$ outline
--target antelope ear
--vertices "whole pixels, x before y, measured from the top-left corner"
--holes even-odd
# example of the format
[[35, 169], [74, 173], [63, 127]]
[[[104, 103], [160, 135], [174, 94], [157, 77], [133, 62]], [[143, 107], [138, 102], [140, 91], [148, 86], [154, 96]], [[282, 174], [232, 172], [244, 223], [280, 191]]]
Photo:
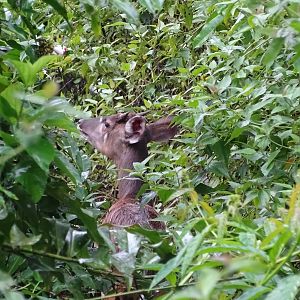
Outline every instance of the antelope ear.
[[145, 119], [141, 116], [137, 115], [137, 116], [132, 117], [126, 122], [125, 127], [125, 139], [129, 144], [133, 144], [137, 143], [143, 138], [145, 131]]
[[172, 117], [165, 117], [167, 118], [162, 118], [155, 122], [148, 125], [147, 126], [149, 133], [149, 141], [166, 142], [170, 140], [170, 139], [174, 137], [178, 130], [177, 126], [171, 124], [172, 122]]

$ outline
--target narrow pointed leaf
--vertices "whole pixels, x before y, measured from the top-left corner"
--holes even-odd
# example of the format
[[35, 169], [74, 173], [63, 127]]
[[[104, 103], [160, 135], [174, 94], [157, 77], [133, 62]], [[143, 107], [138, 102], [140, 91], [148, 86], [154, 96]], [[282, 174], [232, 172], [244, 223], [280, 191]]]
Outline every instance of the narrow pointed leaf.
[[196, 36], [193, 41], [193, 46], [194, 48], [198, 48], [202, 46], [204, 43], [209, 37], [209, 36], [223, 20], [223, 16], [221, 15], [217, 15], [216, 17], [211, 20], [206, 24], [205, 24], [201, 30]]
[[160, 11], [162, 9], [164, 2], [164, 0], [139, 0], [139, 3], [144, 6], [147, 10], [153, 14], [157, 13], [156, 12], [156, 11]]
[[67, 21], [68, 21], [68, 17], [66, 9], [59, 1], [55, 0], [42, 0], [46, 3], [52, 6], [57, 12], [59, 14]]
[[267, 49], [262, 58], [262, 63], [268, 68], [272, 65], [280, 52], [284, 44], [284, 39], [280, 37], [280, 38], [274, 38], [270, 45]]
[[277, 300], [279, 299], [290, 300], [297, 299], [295, 298], [298, 292], [300, 285], [300, 275], [292, 275], [285, 278], [280, 281], [279, 282], [277, 286], [272, 292], [268, 294], [265, 300]]
[[135, 23], [139, 23], [139, 15], [136, 9], [133, 4], [126, 0], [114, 0], [113, 3], [113, 5], [121, 11], [125, 13], [129, 19]]

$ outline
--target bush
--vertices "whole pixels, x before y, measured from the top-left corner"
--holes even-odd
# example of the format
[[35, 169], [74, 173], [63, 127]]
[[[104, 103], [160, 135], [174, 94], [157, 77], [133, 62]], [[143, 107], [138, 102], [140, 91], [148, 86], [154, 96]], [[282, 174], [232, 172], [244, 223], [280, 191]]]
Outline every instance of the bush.
[[[298, 271], [299, 239], [299, 213], [300, 89], [299, 82], [300, 60], [300, 4], [296, 1], [270, 1], [266, 3], [255, 1], [118, 1], [70, 1], [63, 4], [54, 0], [42, 1], [4, 1], [0, 13], [1, 30], [0, 43], [0, 178], [0, 292], [6, 299], [47, 298], [103, 299], [104, 295], [118, 292], [125, 295], [142, 294], [149, 299], [296, 299], [300, 282]], [[167, 232], [155, 232], [134, 226], [125, 230], [111, 231], [98, 223], [113, 199], [115, 175], [113, 164], [84, 145], [73, 119], [99, 114], [109, 114], [119, 111], [148, 111], [149, 120], [172, 113], [182, 130], [170, 145], [152, 145], [150, 162], [136, 163], [134, 172], [145, 180], [141, 196], [144, 201], [154, 200], [168, 226]], [[53, 55], [53, 47], [59, 52], [64, 55]]]

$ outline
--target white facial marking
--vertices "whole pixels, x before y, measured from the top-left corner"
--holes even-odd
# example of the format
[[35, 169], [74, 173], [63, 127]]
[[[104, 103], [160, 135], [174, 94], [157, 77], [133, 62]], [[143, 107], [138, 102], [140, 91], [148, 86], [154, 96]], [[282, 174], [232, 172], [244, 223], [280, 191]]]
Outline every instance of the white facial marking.
[[108, 133], [105, 133], [103, 138], [104, 142], [105, 144], [106, 142], [108, 137]]

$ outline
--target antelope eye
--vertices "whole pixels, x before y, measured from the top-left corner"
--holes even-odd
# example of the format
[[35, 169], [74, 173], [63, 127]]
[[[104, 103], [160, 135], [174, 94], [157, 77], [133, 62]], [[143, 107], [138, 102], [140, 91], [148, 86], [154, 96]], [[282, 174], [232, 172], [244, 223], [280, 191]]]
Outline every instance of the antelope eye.
[[110, 126], [111, 125], [107, 122], [104, 123], [104, 124], [106, 128], [109, 128]]

